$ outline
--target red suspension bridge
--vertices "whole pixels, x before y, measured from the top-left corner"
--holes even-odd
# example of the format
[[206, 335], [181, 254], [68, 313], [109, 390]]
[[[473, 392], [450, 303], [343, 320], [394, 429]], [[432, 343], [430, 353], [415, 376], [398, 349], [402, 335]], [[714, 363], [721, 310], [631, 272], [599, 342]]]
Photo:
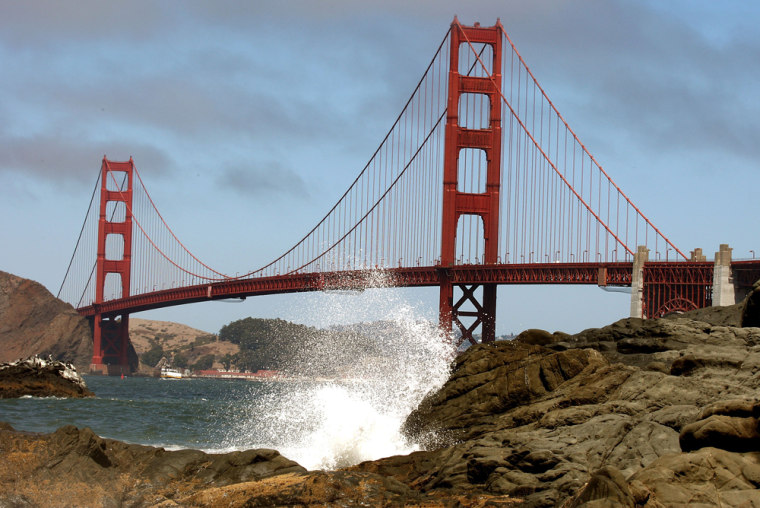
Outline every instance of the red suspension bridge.
[[132, 159], [118, 163], [104, 158], [86, 218], [59, 295], [93, 320], [94, 346], [93, 369], [103, 372], [127, 367], [128, 323], [130, 313], [199, 301], [280, 293], [377, 286], [440, 286], [440, 327], [444, 332], [459, 331], [463, 340], [473, 341], [479, 331], [483, 341], [495, 340], [496, 287], [500, 284], [589, 284], [632, 287], [632, 314], [649, 318], [733, 300], [729, 292], [749, 286], [760, 277], [760, 262], [731, 262], [727, 247], [717, 254], [715, 262], [707, 262], [698, 249], [688, 257], [661, 232], [622, 191], [581, 142], [539, 84], [500, 23], [492, 27], [463, 26], [455, 19], [399, 116], [354, 181], [322, 219], [292, 247], [270, 263], [242, 275], [231, 276], [202, 262], [180, 241], [158, 211]]

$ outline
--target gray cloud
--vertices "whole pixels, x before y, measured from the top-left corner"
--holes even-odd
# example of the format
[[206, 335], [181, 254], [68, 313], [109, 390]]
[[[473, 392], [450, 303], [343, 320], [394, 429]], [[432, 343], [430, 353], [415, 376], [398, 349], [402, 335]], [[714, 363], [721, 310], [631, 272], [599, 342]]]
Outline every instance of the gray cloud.
[[87, 143], [76, 137], [61, 133], [56, 135], [41, 135], [27, 138], [4, 136], [0, 136], [3, 149], [0, 153], [0, 172], [19, 173], [37, 175], [48, 181], [54, 181], [90, 184], [95, 181], [104, 155], [112, 160], [128, 160], [131, 155], [140, 163], [151, 168], [152, 172], [159, 174], [172, 171], [173, 163], [163, 150], [151, 145], [138, 142], [111, 141]]
[[[175, 151], [178, 144], [212, 152], [234, 143], [271, 151], [274, 140], [316, 152], [326, 143], [360, 159], [372, 152], [408, 96], [455, 13], [465, 22], [493, 23], [498, 15], [546, 90], [589, 147], [616, 142], [605, 138], [610, 128], [649, 151], [709, 150], [745, 159], [757, 158], [758, 105], [752, 88], [760, 73], [752, 63], [760, 54], [757, 41], [731, 37], [715, 42], [674, 16], [642, 3], [589, 0], [570, 4], [562, 1], [524, 2], [485, 1], [465, 5], [455, 2], [354, 2], [339, 0], [318, 2], [298, 1], [269, 3], [208, 2], [104, 4], [96, 1], [77, 2], [76, 8], [56, 2], [6, 3], [0, 27], [0, 64], [11, 71], [0, 83], [0, 92], [14, 106], [2, 112], [15, 132], [0, 134], [4, 146], [16, 147], [0, 159], [4, 166], [42, 173], [36, 151], [76, 161], [98, 147], [101, 139], [118, 139], [131, 152], [153, 146], [156, 153]], [[157, 166], [170, 167], [165, 157], [155, 156]], [[28, 146], [34, 140], [51, 146]], [[22, 111], [33, 120], [19, 120]]]
[[615, 143], [616, 138], [653, 156], [664, 152], [690, 154], [697, 152], [749, 161], [757, 160], [760, 147], [751, 141], [760, 135], [760, 109], [754, 85], [760, 81], [760, 68], [747, 62], [757, 61], [760, 56], [760, 41], [743, 37], [740, 31], [717, 37], [687, 24], [683, 18], [654, 10], [643, 3], [583, 2], [585, 8], [577, 9], [577, 3], [514, 26], [513, 39], [541, 83], [560, 110], [594, 153], [594, 146]]
[[298, 174], [275, 161], [265, 163], [261, 163], [254, 167], [237, 166], [226, 169], [217, 179], [218, 186], [230, 189], [245, 196], [268, 197], [273, 198], [287, 196], [302, 199], [309, 196], [305, 182]]

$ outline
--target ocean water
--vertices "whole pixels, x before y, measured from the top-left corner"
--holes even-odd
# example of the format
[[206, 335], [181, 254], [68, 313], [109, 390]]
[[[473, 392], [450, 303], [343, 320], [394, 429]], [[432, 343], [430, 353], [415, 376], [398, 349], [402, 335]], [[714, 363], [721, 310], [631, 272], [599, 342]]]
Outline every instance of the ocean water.
[[66, 424], [89, 428], [102, 437], [172, 449], [193, 448], [215, 453], [254, 448], [272, 448], [309, 469], [331, 469], [392, 455], [412, 452], [420, 448], [402, 436], [400, 427], [422, 393], [396, 393], [394, 387], [378, 386], [374, 380], [330, 381], [259, 381], [188, 378], [180, 380], [166, 380], [157, 378], [85, 376], [85, 381], [97, 397], [84, 399], [46, 398], [30, 397], [0, 400], [0, 421], [9, 422], [16, 430], [49, 433]]
[[50, 398], [25, 398], [0, 400], [0, 420], [8, 422], [18, 430], [38, 432], [50, 432], [66, 424], [90, 428], [98, 435], [128, 442], [173, 448], [191, 448], [221, 451], [232, 426], [246, 416], [245, 406], [253, 401], [285, 389], [272, 383], [202, 379], [164, 380], [160, 378], [84, 376], [86, 384], [96, 394], [96, 398], [80, 399]]
[[[418, 443], [410, 442], [400, 432], [403, 421], [427, 393], [441, 386], [447, 378], [453, 353], [450, 343], [442, 339], [433, 325], [417, 318], [413, 308], [396, 301], [377, 301], [365, 296], [366, 305], [387, 305], [392, 331], [374, 339], [382, 341], [384, 354], [370, 358], [352, 357], [351, 379], [331, 381], [262, 381], [199, 379], [166, 380], [157, 378], [85, 376], [85, 381], [97, 397], [88, 399], [28, 398], [0, 400], [0, 418], [18, 430], [48, 433], [66, 424], [89, 428], [102, 437], [172, 449], [192, 448], [214, 453], [255, 448], [272, 448], [309, 469], [333, 469], [397, 454], [405, 454], [419, 449]], [[345, 353], [315, 341], [301, 356], [302, 365], [290, 365], [290, 372], [298, 374], [300, 368], [313, 367], [314, 363], [334, 361], [337, 356]], [[325, 308], [314, 310], [333, 317], [340, 312], [350, 314], [362, 300], [347, 300], [328, 296]]]
[[[427, 393], [440, 387], [448, 377], [450, 363], [454, 354], [450, 340], [441, 337], [436, 327], [421, 317], [423, 313], [395, 292], [372, 289], [347, 296], [337, 293], [320, 293], [318, 299], [307, 296], [295, 300], [294, 314], [306, 316], [323, 328], [346, 322], [362, 322], [365, 314], [384, 315], [385, 330], [369, 329], [367, 336], [381, 343], [383, 354], [364, 358], [356, 351], [342, 351], [316, 339], [310, 341], [287, 371], [294, 375], [315, 371], [315, 365], [351, 364], [349, 379], [340, 381], [267, 381], [192, 379], [170, 380], [149, 378], [85, 376], [85, 381], [97, 397], [88, 399], [30, 398], [0, 400], [0, 418], [18, 430], [48, 433], [66, 424], [89, 428], [102, 437], [172, 449], [192, 448], [214, 453], [255, 448], [273, 448], [308, 469], [332, 469], [420, 449], [417, 443], [407, 441], [400, 431], [403, 421]], [[373, 287], [394, 285], [381, 273], [374, 273]]]

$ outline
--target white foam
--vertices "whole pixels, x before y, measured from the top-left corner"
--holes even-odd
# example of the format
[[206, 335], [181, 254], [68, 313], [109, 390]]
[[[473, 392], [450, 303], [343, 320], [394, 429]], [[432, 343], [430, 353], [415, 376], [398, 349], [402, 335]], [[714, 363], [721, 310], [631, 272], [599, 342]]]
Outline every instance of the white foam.
[[[332, 294], [311, 300], [305, 311], [349, 322], [352, 315], [363, 310], [356, 307], [358, 303], [384, 308], [391, 329], [382, 336], [384, 357], [351, 357], [350, 380], [321, 383], [303, 381], [291, 384], [283, 394], [254, 399], [250, 413], [257, 423], [241, 427], [237, 432], [258, 434], [249, 437], [261, 446], [278, 449], [282, 454], [309, 469], [334, 469], [388, 456], [411, 453], [420, 447], [415, 443], [408, 442], [401, 431], [404, 420], [426, 394], [442, 385], [448, 377], [450, 361], [453, 353], [450, 343], [442, 340], [435, 325], [419, 319], [414, 307], [400, 298], [398, 292], [380, 291], [365, 291], [359, 303], [355, 297]], [[315, 341], [300, 359], [311, 368], [318, 362], [331, 362], [345, 353]], [[239, 442], [243, 437], [239, 433], [228, 440], [228, 444]]]

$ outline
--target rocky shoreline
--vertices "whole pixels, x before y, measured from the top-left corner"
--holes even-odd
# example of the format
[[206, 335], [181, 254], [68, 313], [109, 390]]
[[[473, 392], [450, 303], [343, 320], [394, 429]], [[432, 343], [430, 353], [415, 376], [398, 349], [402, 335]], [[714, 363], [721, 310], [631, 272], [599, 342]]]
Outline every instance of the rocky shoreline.
[[65, 427], [47, 436], [18, 432], [5, 425], [0, 430], [0, 506], [80, 505], [85, 506], [526, 506], [759, 506], [760, 496], [760, 284], [745, 301], [731, 308], [708, 309], [660, 320], [623, 319], [608, 326], [571, 335], [529, 329], [512, 341], [474, 346], [456, 359], [451, 377], [441, 389], [429, 395], [409, 417], [404, 428], [411, 439], [426, 444], [426, 451], [376, 460], [335, 471], [308, 471], [272, 450], [253, 450], [213, 456], [192, 449], [173, 452], [100, 438], [87, 429]]
[[0, 398], [16, 398], [25, 396], [46, 397], [93, 397], [94, 395], [87, 387], [83, 379], [78, 373], [75, 367], [71, 364], [55, 360], [50, 357], [44, 359], [36, 355], [25, 359], [0, 364]]

